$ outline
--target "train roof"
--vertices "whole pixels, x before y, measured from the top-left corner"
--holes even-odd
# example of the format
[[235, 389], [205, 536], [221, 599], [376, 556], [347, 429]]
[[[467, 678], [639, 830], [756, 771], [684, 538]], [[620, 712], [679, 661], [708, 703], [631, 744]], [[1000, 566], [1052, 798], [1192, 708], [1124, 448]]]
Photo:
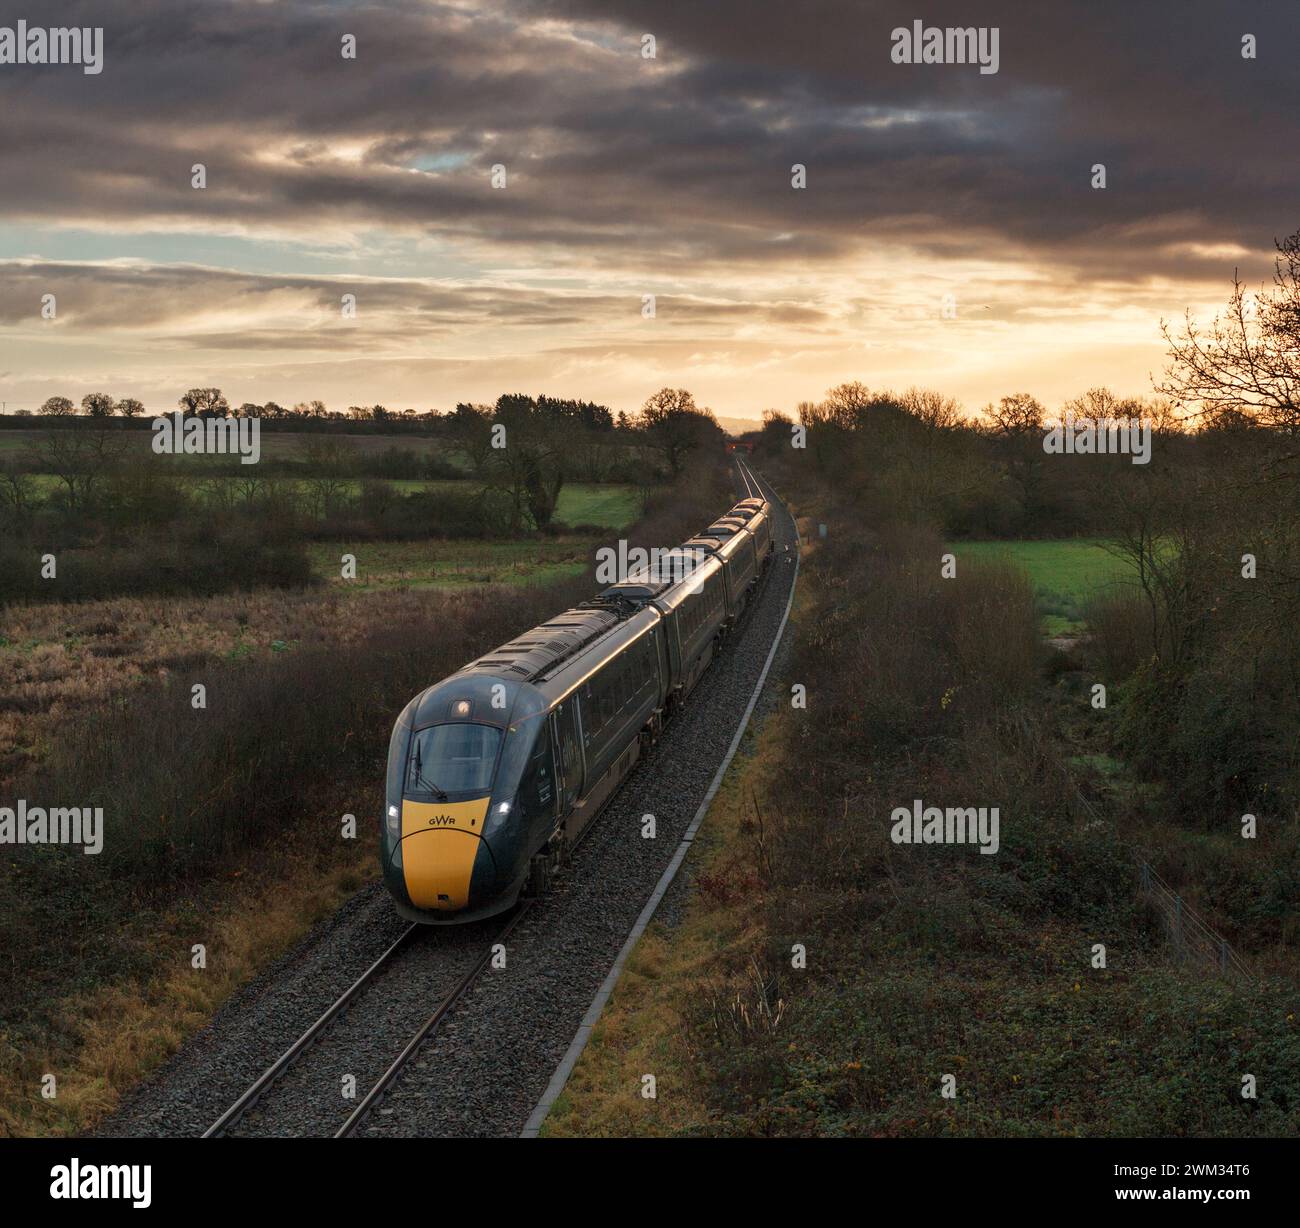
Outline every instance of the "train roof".
[[722, 565], [714, 551], [699, 546], [688, 549], [680, 548], [672, 553], [687, 567], [673, 573], [668, 579], [653, 595], [652, 600], [661, 610], [671, 610], [680, 605], [687, 597], [700, 591], [702, 586], [711, 576], [720, 572]]
[[669, 550], [656, 551], [648, 565], [632, 572], [623, 580], [602, 591], [597, 601], [625, 599], [637, 604], [658, 598], [696, 573], [713, 554], [712, 547], [683, 545]]
[[619, 654], [631, 642], [660, 622], [661, 616], [657, 609], [647, 606], [620, 621], [605, 634], [579, 652], [566, 658], [554, 669], [539, 677], [534, 684], [548, 703], [554, 702], [579, 685], [594, 671]]
[[718, 555], [725, 560], [729, 560], [738, 552], [744, 548], [746, 542], [753, 542], [753, 535], [746, 529], [730, 537], [722, 539], [719, 544]]
[[536, 682], [571, 658], [580, 654], [598, 639], [612, 630], [624, 619], [616, 609], [589, 606], [569, 610], [528, 631], [477, 659], [458, 672], [462, 674], [485, 671], [511, 676], [521, 682]]
[[616, 603], [602, 604], [597, 602], [568, 610], [480, 657], [420, 695], [413, 718], [415, 729], [446, 721], [467, 721], [505, 726], [546, 708], [660, 619], [657, 609], [636, 609]]
[[723, 539], [719, 537], [708, 537], [699, 535], [686, 542], [686, 546], [703, 550], [715, 555], [717, 554]]

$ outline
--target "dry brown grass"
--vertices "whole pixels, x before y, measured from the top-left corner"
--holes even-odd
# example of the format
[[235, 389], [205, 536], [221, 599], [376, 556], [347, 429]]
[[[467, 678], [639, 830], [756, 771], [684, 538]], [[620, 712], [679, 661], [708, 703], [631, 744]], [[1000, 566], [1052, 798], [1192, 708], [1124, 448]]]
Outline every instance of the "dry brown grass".
[[[305, 936], [311, 927], [335, 911], [372, 873], [373, 850], [366, 841], [366, 847], [338, 850], [331, 856], [290, 857], [271, 866], [252, 864], [230, 875], [203, 923], [208, 966], [201, 972], [191, 968], [188, 945], [178, 949], [176, 958], [142, 985], [128, 977], [65, 999], [59, 1004], [58, 1028], [42, 1048], [8, 1053], [0, 1067], [0, 1137], [70, 1136], [87, 1130], [115, 1108], [124, 1093], [156, 1069], [236, 991]], [[194, 911], [184, 905], [158, 917], [159, 938], [193, 928]], [[49, 1072], [57, 1078], [57, 1097], [48, 1101], [41, 1094], [43, 1076]]]
[[363, 642], [376, 630], [434, 602], [446, 602], [449, 618], [471, 597], [468, 592], [446, 594], [388, 591], [381, 595], [324, 590], [261, 590], [206, 598], [116, 598], [75, 604], [51, 603], [16, 605], [4, 609], [0, 648], [0, 791], [10, 788], [15, 778], [40, 764], [51, 736], [70, 715], [101, 706], [148, 682], [159, 682], [215, 660], [268, 657], [277, 651], [314, 646], [344, 647]]

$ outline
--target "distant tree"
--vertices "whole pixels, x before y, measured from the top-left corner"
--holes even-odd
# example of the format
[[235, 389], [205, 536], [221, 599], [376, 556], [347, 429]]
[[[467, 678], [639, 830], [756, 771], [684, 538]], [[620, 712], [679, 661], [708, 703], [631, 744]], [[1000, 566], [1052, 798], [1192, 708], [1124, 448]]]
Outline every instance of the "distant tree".
[[771, 455], [780, 455], [780, 449], [789, 447], [792, 439], [793, 420], [786, 414], [775, 409], [766, 409], [762, 415], [762, 424], [758, 446], [765, 452]]
[[513, 529], [521, 528], [525, 516], [536, 528], [545, 529], [553, 518], [559, 495], [568, 474], [567, 427], [562, 416], [557, 416], [525, 394], [505, 394], [497, 399], [492, 427], [505, 427], [505, 446], [491, 448], [486, 457], [486, 479], [489, 485], [510, 496], [512, 510], [511, 523]]
[[823, 411], [827, 422], [845, 429], [852, 429], [861, 422], [874, 399], [868, 388], [860, 381], [849, 381], [829, 389], [822, 403]]
[[306, 436], [303, 453], [308, 473], [306, 484], [320, 516], [326, 516], [350, 486], [350, 478], [347, 469], [347, 451], [338, 438], [326, 435], [312, 434]]
[[125, 441], [123, 433], [108, 429], [102, 419], [91, 429], [44, 431], [33, 448], [37, 471], [53, 473], [63, 485], [67, 510], [73, 514], [92, 504], [102, 482], [117, 466]]
[[982, 412], [991, 426], [1004, 460], [1008, 477], [1019, 487], [1023, 517], [1029, 522], [1037, 513], [1042, 502], [1043, 445], [1045, 409], [1034, 397], [1025, 392], [1002, 397], [997, 405], [987, 404]]
[[448, 416], [448, 428], [452, 440], [466, 458], [472, 473], [481, 480], [486, 480], [489, 461], [492, 453], [492, 410], [488, 407], [459, 402]]
[[245, 402], [240, 405], [234, 416], [241, 418], [256, 418], [264, 415], [264, 410], [262, 406], [249, 402]]
[[932, 431], [950, 430], [958, 425], [962, 419], [961, 407], [955, 399], [931, 390], [911, 388], [901, 397], [902, 408]]
[[116, 411], [122, 416], [129, 419], [134, 418], [143, 413], [145, 407], [139, 400], [132, 398], [122, 398], [116, 404]]
[[16, 459], [11, 459], [0, 465], [0, 508], [5, 514], [5, 519], [15, 527], [20, 527], [29, 521], [35, 506], [36, 496], [35, 480], [32, 475], [24, 471]]
[[38, 410], [39, 414], [46, 416], [71, 416], [74, 412], [74, 406], [72, 401], [66, 397], [52, 396], [45, 401]]
[[114, 400], [111, 395], [104, 393], [91, 393], [83, 397], [81, 404], [82, 410], [91, 417], [104, 418], [113, 416]]
[[698, 407], [689, 390], [664, 388], [650, 396], [642, 407], [637, 425], [649, 443], [663, 455], [673, 480], [680, 476], [687, 454], [700, 446], [712, 435], [720, 443], [722, 433], [711, 413]]
[[1063, 412], [1077, 419], [1089, 419], [1099, 421], [1104, 421], [1123, 416], [1125, 405], [1108, 387], [1094, 387], [1064, 403]]
[[1019, 393], [1002, 397], [996, 406], [990, 403], [981, 411], [989, 421], [996, 434], [1006, 437], [1016, 437], [1027, 434], [1042, 434], [1044, 428], [1045, 408], [1029, 393]]
[[188, 414], [206, 418], [211, 417], [225, 416], [229, 414], [229, 403], [219, 388], [192, 388], [179, 398], [178, 405]]
[[281, 406], [273, 401], [268, 401], [262, 407], [262, 416], [268, 419], [284, 419], [287, 415], [287, 411]]

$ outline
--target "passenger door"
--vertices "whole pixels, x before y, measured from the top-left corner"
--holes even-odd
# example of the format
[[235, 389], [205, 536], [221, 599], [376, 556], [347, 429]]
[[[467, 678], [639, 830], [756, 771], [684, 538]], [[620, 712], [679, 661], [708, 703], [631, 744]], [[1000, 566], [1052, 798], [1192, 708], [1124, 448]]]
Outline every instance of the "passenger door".
[[560, 775], [560, 816], [567, 815], [580, 794], [582, 788], [583, 764], [578, 734], [575, 701], [571, 698], [557, 706], [553, 718], [557, 753], [556, 757]]

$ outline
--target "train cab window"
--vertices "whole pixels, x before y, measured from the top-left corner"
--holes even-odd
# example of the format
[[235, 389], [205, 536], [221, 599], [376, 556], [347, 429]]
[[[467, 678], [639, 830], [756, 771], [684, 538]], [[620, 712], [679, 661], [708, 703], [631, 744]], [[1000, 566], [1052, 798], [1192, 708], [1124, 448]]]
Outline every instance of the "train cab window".
[[502, 734], [496, 727], [467, 723], [447, 723], [433, 726], [417, 732], [413, 737], [407, 768], [405, 791], [411, 793], [473, 793], [481, 795], [489, 792]]

